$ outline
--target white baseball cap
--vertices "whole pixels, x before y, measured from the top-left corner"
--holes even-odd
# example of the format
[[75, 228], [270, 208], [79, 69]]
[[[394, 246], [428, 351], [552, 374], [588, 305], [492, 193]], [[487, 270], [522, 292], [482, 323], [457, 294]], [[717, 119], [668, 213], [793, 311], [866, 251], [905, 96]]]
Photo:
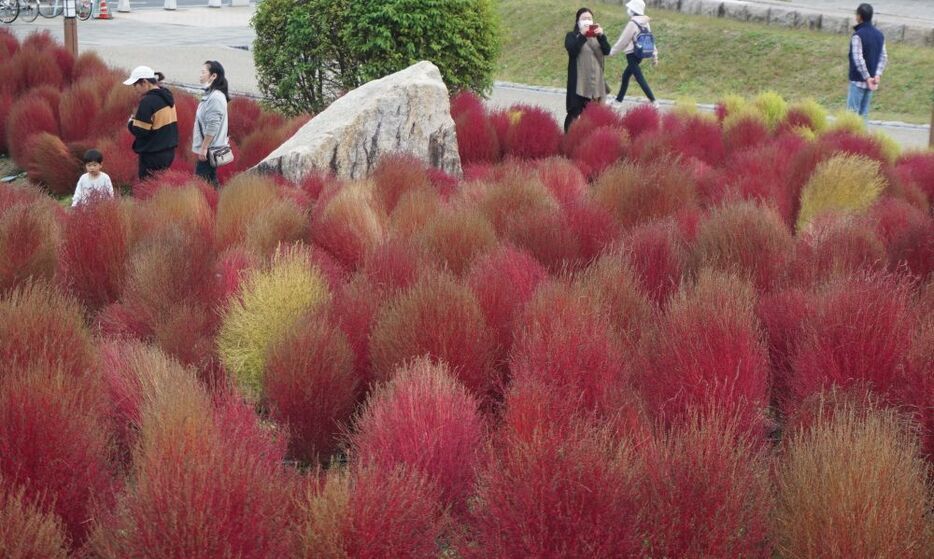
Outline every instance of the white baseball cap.
[[645, 2], [642, 0], [630, 0], [626, 5], [626, 7], [634, 12], [639, 15], [645, 15]]
[[124, 85], [132, 85], [142, 79], [155, 79], [156, 77], [154, 70], [147, 66], [139, 66], [134, 68], [128, 79], [123, 82]]

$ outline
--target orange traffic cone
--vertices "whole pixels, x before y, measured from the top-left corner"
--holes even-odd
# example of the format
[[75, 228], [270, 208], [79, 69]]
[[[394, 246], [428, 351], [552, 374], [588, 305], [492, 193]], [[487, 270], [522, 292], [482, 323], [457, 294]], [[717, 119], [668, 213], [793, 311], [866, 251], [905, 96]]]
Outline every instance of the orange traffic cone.
[[99, 12], [95, 19], [114, 19], [110, 12], [107, 4], [107, 0], [100, 0], [99, 8]]

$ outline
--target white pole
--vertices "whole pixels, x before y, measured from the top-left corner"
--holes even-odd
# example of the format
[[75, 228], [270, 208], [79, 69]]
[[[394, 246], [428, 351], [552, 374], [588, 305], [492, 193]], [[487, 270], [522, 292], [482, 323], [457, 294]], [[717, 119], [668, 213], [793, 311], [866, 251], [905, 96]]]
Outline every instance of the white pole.
[[123, 13], [127, 13], [131, 12], [130, 0], [119, 0], [118, 5], [117, 11]]
[[208, 7], [215, 8], [220, 8], [222, 7], [221, 0], [209, 0], [208, 3]]
[[177, 1], [175, 0], [164, 0], [164, 9], [167, 10], [176, 10], [177, 8]]

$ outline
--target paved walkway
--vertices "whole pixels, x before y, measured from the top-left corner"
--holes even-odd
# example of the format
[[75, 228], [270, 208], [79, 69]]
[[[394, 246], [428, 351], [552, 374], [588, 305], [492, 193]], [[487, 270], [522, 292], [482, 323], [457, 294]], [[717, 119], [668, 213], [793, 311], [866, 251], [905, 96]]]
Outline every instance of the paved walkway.
[[[210, 59], [220, 60], [224, 64], [232, 92], [258, 96], [259, 92], [252, 55], [247, 49], [256, 35], [249, 24], [254, 8], [232, 8], [212, 9], [204, 7], [167, 11], [156, 9], [138, 10], [128, 14], [115, 14], [115, 19], [78, 22], [79, 50], [95, 50], [110, 65], [127, 69], [144, 63], [166, 74], [168, 81], [179, 84], [196, 84], [202, 61]], [[561, 122], [565, 115], [563, 90], [559, 89], [498, 82], [494, 87], [489, 103], [495, 107], [504, 107], [517, 103], [536, 105], [550, 109]], [[873, 122], [871, 128], [886, 132], [906, 148], [926, 147], [928, 143], [929, 127], [896, 123]], [[32, 23], [15, 22], [11, 27], [21, 37], [37, 29], [49, 31], [61, 41], [63, 37], [62, 19], [48, 20], [41, 18]], [[934, 0], [896, 0], [901, 3], [930, 3], [934, 8]], [[638, 102], [626, 101], [622, 109], [634, 107]], [[841, 2], [845, 0], [823, 0], [827, 2]], [[663, 107], [670, 104], [662, 100]]]

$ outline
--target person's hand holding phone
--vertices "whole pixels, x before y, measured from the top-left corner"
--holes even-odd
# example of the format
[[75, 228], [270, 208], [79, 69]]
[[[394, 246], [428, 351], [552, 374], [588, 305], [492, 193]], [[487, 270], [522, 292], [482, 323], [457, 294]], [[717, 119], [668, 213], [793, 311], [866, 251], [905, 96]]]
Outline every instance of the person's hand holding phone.
[[594, 35], [595, 36], [599, 36], [604, 34], [604, 32], [602, 28], [599, 24], [595, 24], [591, 26], [591, 30], [593, 31]]

